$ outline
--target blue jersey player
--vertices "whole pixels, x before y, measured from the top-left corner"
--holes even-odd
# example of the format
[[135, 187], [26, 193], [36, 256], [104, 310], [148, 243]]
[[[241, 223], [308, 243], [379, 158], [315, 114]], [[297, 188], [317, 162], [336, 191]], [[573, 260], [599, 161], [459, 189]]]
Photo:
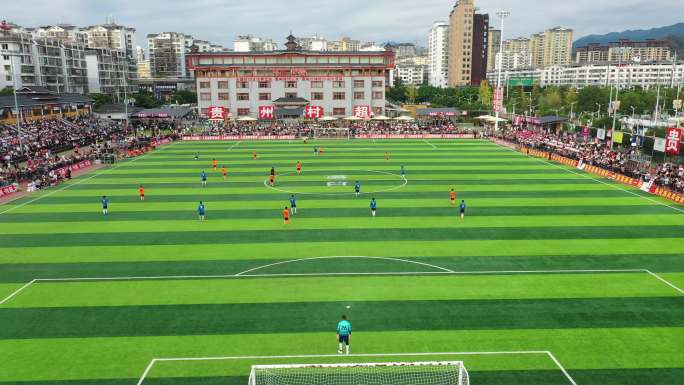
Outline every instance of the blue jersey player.
[[291, 210], [291, 211], [293, 215], [297, 213], [297, 208], [296, 197], [293, 195], [291, 195], [291, 196], [289, 199]]
[[109, 199], [105, 196], [103, 196], [101, 201], [102, 207], [102, 212], [104, 216], [108, 215], [108, 213]]
[[340, 321], [338, 322], [336, 331], [338, 342], [338, 353], [342, 355], [343, 349], [343, 345], [346, 345], [346, 354], [350, 354], [350, 338], [352, 331], [352, 325], [347, 319], [346, 315], [342, 315]]
[[207, 182], [207, 175], [205, 171], [202, 171], [200, 177], [201, 175], [201, 182], [202, 186], [206, 186]]
[[197, 210], [200, 222], [205, 220], [205, 213], [206, 209], [205, 206], [202, 201], [200, 201]]
[[354, 186], [356, 197], [360, 196], [361, 186], [360, 182], [358, 181], [355, 182], [355, 188]]
[[377, 206], [377, 202], [375, 198], [373, 197], [371, 200], [370, 205], [371, 213], [374, 218], [376, 216]]
[[459, 206], [460, 211], [460, 215], [461, 219], [463, 219], [465, 214], [466, 209], [466, 205], [463, 199]]

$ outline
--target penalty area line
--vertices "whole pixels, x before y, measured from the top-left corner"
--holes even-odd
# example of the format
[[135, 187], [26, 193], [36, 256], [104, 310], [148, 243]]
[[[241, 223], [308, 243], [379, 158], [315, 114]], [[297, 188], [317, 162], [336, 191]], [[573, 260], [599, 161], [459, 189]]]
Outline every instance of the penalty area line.
[[517, 355], [541, 355], [550, 357], [557, 366], [570, 381], [572, 385], [577, 385], [564, 368], [550, 351], [530, 350], [521, 350], [519, 351], [493, 351], [471, 352], [429, 352], [407, 353], [383, 353], [361, 354], [352, 354], [341, 356], [337, 354], [309, 355], [274, 355], [270, 356], [264, 355], [240, 356], [179, 357], [165, 358], [154, 358], [150, 361], [145, 370], [139, 379], [136, 385], [142, 385], [157, 362], [181, 362], [204, 361], [226, 361], [249, 360], [286, 359], [338, 358], [343, 357], [409, 357], [444, 356], [450, 355], [467, 356]]
[[435, 145], [431, 143], [426, 140], [423, 140], [423, 142], [427, 144], [436, 149], [438, 147], [436, 146]]

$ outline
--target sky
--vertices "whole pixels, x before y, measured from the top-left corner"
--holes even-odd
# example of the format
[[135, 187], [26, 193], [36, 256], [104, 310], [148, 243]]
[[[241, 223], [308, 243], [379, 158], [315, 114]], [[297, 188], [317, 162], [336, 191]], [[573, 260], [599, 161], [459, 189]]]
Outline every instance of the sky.
[[[106, 17], [113, 17], [116, 23], [137, 28], [136, 44], [146, 47], [146, 34], [172, 31], [181, 32], [231, 48], [233, 39], [238, 35], [250, 34], [274, 39], [280, 45], [291, 31], [297, 37], [318, 35], [334, 40], [347, 36], [364, 41], [373, 41], [379, 44], [388, 41], [427, 44], [427, 35], [433, 21], [446, 21], [455, 0], [187, 0], [28, 0], [19, 1], [2, 0], [0, 18], [28, 27], [64, 23], [82, 26], [104, 23]], [[506, 19], [505, 38], [524, 36], [556, 26], [572, 28], [576, 39], [586, 35], [663, 26], [684, 21], [682, 0], [476, 0], [476, 6], [482, 11], [490, 14], [490, 23], [499, 26], [499, 20], [494, 14], [499, 10], [511, 11], [511, 16]]]

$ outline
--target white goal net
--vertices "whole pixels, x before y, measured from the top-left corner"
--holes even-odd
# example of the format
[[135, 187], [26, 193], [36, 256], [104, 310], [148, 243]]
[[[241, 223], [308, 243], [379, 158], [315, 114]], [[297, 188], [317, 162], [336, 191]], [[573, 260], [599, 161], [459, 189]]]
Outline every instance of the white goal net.
[[319, 128], [314, 128], [313, 133], [315, 139], [350, 139], [350, 128], [323, 128], [317, 127]]
[[325, 364], [262, 365], [252, 366], [248, 385], [469, 385], [469, 377], [466, 369], [461, 361], [435, 361], [433, 362], [407, 362], [373, 363]]

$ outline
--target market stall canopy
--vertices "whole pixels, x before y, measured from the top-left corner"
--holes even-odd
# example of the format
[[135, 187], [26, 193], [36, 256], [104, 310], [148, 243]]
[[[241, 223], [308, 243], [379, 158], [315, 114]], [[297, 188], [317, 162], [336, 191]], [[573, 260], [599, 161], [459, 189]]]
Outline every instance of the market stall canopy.
[[246, 122], [250, 122], [257, 121], [257, 119], [249, 116], [245, 116], [238, 118], [237, 121]]
[[373, 116], [372, 120], [376, 120], [381, 121], [390, 120], [390, 118], [386, 116], [383, 115]]
[[396, 118], [395, 119], [395, 120], [400, 121], [413, 121], [414, 119], [413, 117], [405, 115], [403, 115]]
[[351, 116], [344, 118], [344, 120], [351, 121], [356, 121], [363, 120], [362, 118], [355, 116]]
[[338, 120], [337, 118], [330, 116], [325, 116], [325, 117], [318, 119], [321, 121], [334, 121]]

